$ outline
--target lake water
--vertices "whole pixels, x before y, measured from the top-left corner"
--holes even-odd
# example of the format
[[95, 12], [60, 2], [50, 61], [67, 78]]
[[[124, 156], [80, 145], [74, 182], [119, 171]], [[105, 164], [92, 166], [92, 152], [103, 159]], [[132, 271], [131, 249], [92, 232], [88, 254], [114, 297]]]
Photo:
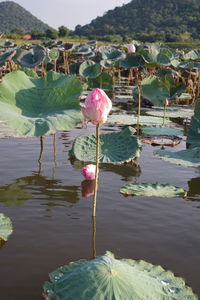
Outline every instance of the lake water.
[[[81, 163], [71, 164], [68, 158], [68, 152], [75, 137], [90, 132], [95, 132], [95, 126], [90, 125], [87, 129], [75, 129], [70, 132], [57, 133], [57, 166], [53, 159], [53, 136], [45, 137], [44, 142], [44, 152], [40, 171], [37, 160], [40, 148], [38, 138], [22, 139], [0, 139], [0, 212], [4, 213], [12, 219], [14, 230], [8, 241], [0, 250], [0, 288], [2, 300], [42, 300], [42, 285], [48, 278], [48, 273], [69, 262], [81, 259], [91, 259], [93, 254], [92, 241], [92, 196], [85, 199], [82, 195], [81, 183], [84, 179], [81, 174]], [[145, 144], [138, 162], [139, 167], [129, 166], [103, 166], [100, 170], [99, 187], [97, 199], [97, 222], [96, 245], [97, 255], [103, 255], [106, 250], [110, 250], [118, 257], [137, 259], [142, 259], [154, 264], [158, 264], [184, 278], [200, 297], [200, 168], [183, 167], [163, 161], [153, 155], [153, 151], [160, 148]], [[172, 184], [183, 188], [189, 191], [189, 198], [131, 197], [125, 197], [118, 192], [125, 183], [155, 182]], [[179, 146], [169, 149], [173, 150], [185, 149], [185, 140]], [[102, 127], [102, 132], [106, 132], [109, 128]]]

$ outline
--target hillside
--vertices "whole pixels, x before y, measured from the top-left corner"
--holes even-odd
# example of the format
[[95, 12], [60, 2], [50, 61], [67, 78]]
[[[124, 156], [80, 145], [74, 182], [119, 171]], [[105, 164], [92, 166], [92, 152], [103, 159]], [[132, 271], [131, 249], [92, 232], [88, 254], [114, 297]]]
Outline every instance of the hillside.
[[200, 0], [132, 0], [130, 3], [106, 12], [102, 17], [98, 17], [89, 24], [84, 26], [77, 25], [74, 34], [82, 35], [91, 38], [109, 35], [120, 35], [124, 37], [128, 37], [148, 41], [160, 40], [169, 41], [177, 41], [180, 37], [184, 39], [184, 37], [189, 39], [190, 35], [194, 39], [200, 39]]
[[18, 4], [12, 1], [3, 1], [5, 2], [0, 2], [0, 32], [9, 32], [13, 29], [19, 28], [20, 29], [24, 29], [25, 32], [31, 31], [33, 30], [44, 31], [51, 27], [41, 21], [35, 17], [33, 15]]

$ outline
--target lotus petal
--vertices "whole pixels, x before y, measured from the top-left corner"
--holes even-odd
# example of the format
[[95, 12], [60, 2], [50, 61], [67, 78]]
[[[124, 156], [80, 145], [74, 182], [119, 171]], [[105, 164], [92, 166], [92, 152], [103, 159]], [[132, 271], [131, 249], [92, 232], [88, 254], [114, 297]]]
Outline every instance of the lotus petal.
[[13, 231], [12, 227], [12, 223], [10, 219], [11, 218], [6, 217], [4, 214], [0, 213], [0, 239], [4, 239], [2, 240], [7, 241], [9, 237]]
[[[100, 134], [100, 152], [99, 159], [100, 163], [122, 164], [122, 163], [131, 161], [138, 157], [140, 153], [141, 149], [141, 144], [139, 140], [134, 135], [135, 131], [132, 127], [128, 127], [120, 132], [116, 132], [107, 134]], [[89, 135], [84, 135], [77, 138], [74, 142], [71, 150], [69, 154], [71, 158], [86, 162], [95, 162], [96, 152], [96, 137], [93, 133]]]
[[134, 196], [139, 196], [158, 197], [165, 197], [169, 198], [176, 197], [182, 197], [186, 195], [186, 191], [183, 189], [169, 184], [149, 183], [143, 183], [141, 184], [128, 184], [120, 189], [120, 193], [121, 193], [127, 196], [131, 195]]
[[177, 152], [173, 152], [164, 150], [160, 150], [154, 151], [154, 155], [157, 156], [166, 161], [180, 165], [188, 167], [196, 167], [200, 166], [200, 148], [193, 148], [195, 149], [182, 150]]
[[58, 130], [67, 130], [76, 126], [82, 118], [78, 99], [82, 89], [80, 82], [75, 76], [68, 76], [50, 71], [44, 78], [36, 78], [28, 77], [23, 71], [15, 71], [5, 76], [2, 83], [0, 85], [0, 121], [5, 121], [10, 127], [12, 129], [24, 136], [41, 136], [47, 133], [47, 132], [52, 133]]
[[115, 259], [114, 255], [110, 252], [106, 252], [106, 254], [89, 261], [83, 260], [71, 263], [60, 268], [49, 274], [50, 282], [46, 282], [44, 285], [44, 292], [48, 300], [54, 299], [65, 300], [70, 300], [74, 299], [87, 300], [91, 299], [94, 300], [106, 299], [125, 300], [148, 300], [146, 299], [153, 300], [197, 300], [197, 296], [192, 292], [191, 288], [187, 287], [183, 279], [175, 276], [172, 272], [164, 270], [161, 266], [156, 266], [141, 260], [121, 259], [122, 260]]

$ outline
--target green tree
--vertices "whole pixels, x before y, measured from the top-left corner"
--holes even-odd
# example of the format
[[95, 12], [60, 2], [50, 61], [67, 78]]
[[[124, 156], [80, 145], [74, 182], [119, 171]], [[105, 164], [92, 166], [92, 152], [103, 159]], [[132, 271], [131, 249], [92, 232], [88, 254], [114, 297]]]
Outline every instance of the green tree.
[[64, 37], [69, 35], [70, 34], [70, 30], [66, 27], [62, 25], [62, 27], [61, 25], [58, 29], [58, 36], [60, 37]]
[[45, 32], [47, 38], [52, 39], [56, 39], [58, 35], [58, 32], [54, 29], [47, 29]]

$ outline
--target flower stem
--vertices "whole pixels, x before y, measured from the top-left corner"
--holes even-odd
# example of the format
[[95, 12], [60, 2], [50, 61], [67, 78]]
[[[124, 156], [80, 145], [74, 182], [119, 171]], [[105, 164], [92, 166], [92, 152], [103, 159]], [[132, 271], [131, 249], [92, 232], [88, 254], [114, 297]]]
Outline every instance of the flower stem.
[[138, 88], [138, 111], [137, 126], [137, 135], [139, 135], [140, 121], [141, 106], [141, 93], [139, 85]]
[[40, 163], [42, 158], [43, 150], [43, 136], [40, 136], [40, 153], [38, 161]]
[[93, 212], [92, 216], [95, 217], [96, 217], [96, 202], [97, 194], [98, 182], [99, 166], [99, 143], [100, 145], [99, 140], [100, 140], [99, 135], [99, 124], [97, 124], [96, 127], [96, 162], [95, 179], [94, 195], [93, 200]]

